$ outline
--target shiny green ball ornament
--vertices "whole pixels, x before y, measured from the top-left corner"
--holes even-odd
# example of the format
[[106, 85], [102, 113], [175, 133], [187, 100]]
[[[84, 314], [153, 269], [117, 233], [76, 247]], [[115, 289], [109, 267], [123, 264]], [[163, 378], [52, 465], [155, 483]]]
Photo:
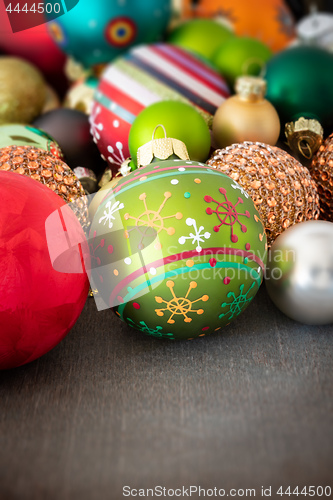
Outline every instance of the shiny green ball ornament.
[[272, 51], [266, 44], [256, 39], [248, 37], [233, 37], [228, 40], [219, 47], [215, 52], [212, 61], [219, 71], [227, 80], [230, 85], [233, 86], [237, 78], [243, 75], [247, 75], [258, 76], [267, 62], [272, 56]]
[[58, 144], [50, 135], [43, 131], [32, 126], [20, 124], [8, 124], [4, 125], [0, 125], [0, 149], [9, 146], [32, 146], [49, 152], [60, 159], [63, 159], [63, 154]]
[[[195, 108], [185, 103], [174, 101], [162, 101], [151, 105], [144, 109], [135, 119], [130, 130], [129, 137], [129, 148], [131, 156], [136, 165], [137, 159], [137, 150], [142, 146], [151, 140], [154, 130], [159, 124], [163, 124], [168, 137], [172, 137], [185, 143], [191, 159], [197, 161], [206, 161], [209, 155], [211, 143], [211, 139], [209, 129], [204, 119]], [[164, 134], [162, 129], [158, 129], [155, 135], [155, 139], [164, 138]]]
[[118, 180], [100, 203], [90, 228], [90, 248], [94, 265], [91, 273], [92, 279], [106, 307], [112, 307], [117, 315], [129, 325], [147, 335], [173, 340], [192, 339], [205, 336], [218, 331], [236, 318], [249, 304], [258, 290], [262, 281], [266, 259], [266, 236], [259, 214], [252, 200], [240, 185], [224, 174], [202, 163], [178, 159], [174, 160], [157, 161], [134, 171]]
[[195, 19], [183, 23], [172, 31], [167, 39], [168, 43], [174, 44], [191, 51], [212, 61], [215, 51], [227, 40], [234, 36], [233, 32], [227, 27], [216, 21], [208, 19]]
[[268, 62], [265, 77], [267, 84], [267, 90], [266, 99], [273, 104], [279, 115], [282, 126], [288, 122], [296, 120], [301, 117], [318, 120], [324, 128], [331, 129], [333, 125], [333, 54], [320, 48], [307, 46], [300, 46], [285, 50], [277, 54]]

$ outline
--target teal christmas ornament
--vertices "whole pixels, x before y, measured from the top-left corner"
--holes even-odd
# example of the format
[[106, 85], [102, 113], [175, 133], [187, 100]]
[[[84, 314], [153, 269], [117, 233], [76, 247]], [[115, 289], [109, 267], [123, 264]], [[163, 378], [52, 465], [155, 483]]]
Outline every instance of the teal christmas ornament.
[[48, 30], [61, 49], [87, 68], [96, 65], [107, 63], [133, 45], [154, 42], [161, 39], [170, 19], [171, 13], [171, 0], [132, 0], [120, 1], [100, 0], [93, 2], [89, 0], [80, 0], [71, 11], [48, 23]]
[[148, 335], [172, 340], [202, 337], [218, 331], [236, 318], [249, 304], [258, 290], [263, 278], [266, 259], [266, 238], [263, 225], [258, 212], [252, 200], [239, 184], [224, 174], [202, 163], [179, 159], [157, 161], [136, 170], [114, 182], [112, 190], [106, 191], [93, 219], [90, 231], [90, 245], [93, 268], [91, 274], [93, 284], [105, 304], [105, 308], [112, 307], [117, 315], [129, 325]]
[[[270, 101], [278, 112], [282, 127], [289, 122], [295, 122], [301, 118], [308, 120], [316, 120], [325, 128], [326, 135], [333, 129], [333, 54], [321, 48], [309, 46], [299, 46], [288, 49], [276, 54], [267, 64], [265, 78], [267, 82], [267, 90], [266, 99]], [[297, 133], [296, 150], [309, 150], [309, 158], [313, 152], [313, 146], [307, 138], [308, 133], [305, 127], [293, 127], [293, 133]], [[304, 128], [303, 136], [299, 132]]]

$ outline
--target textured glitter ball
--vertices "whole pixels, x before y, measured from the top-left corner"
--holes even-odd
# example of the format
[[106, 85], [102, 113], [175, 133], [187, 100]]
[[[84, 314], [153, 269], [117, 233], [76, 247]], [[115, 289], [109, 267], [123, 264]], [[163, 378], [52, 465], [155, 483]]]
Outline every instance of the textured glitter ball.
[[68, 165], [52, 154], [42, 149], [36, 148], [29, 146], [10, 146], [0, 149], [0, 171], [10, 171], [22, 175], [26, 175], [35, 180], [45, 185], [62, 198], [67, 203], [76, 202], [72, 207], [79, 219], [83, 227], [87, 227], [88, 219], [87, 203], [84, 190], [80, 182]]
[[319, 195], [321, 218], [329, 221], [333, 221], [333, 134], [331, 134], [320, 147], [317, 153], [314, 157], [310, 168], [310, 172], [314, 180], [316, 181]]
[[315, 182], [311, 177], [309, 171], [295, 159], [283, 150], [260, 143], [245, 142], [240, 144], [234, 144], [222, 150], [216, 150], [211, 158], [207, 163], [229, 176], [236, 181], [246, 190], [253, 200], [263, 220], [269, 246], [287, 228], [299, 222], [319, 218], [319, 198]]

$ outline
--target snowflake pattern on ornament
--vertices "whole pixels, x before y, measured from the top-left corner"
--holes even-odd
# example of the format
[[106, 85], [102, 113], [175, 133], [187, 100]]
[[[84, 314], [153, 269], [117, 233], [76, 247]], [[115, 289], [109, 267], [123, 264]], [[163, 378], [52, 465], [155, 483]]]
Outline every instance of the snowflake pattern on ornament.
[[163, 328], [161, 326], [157, 326], [154, 330], [154, 328], [147, 327], [149, 326], [143, 321], [139, 321], [139, 324], [136, 324], [131, 318], [127, 318], [126, 322], [127, 322], [130, 326], [139, 330], [147, 335], [152, 336], [158, 338], [167, 338], [173, 340], [174, 340], [174, 335], [171, 333], [167, 333], [163, 332]]
[[105, 206], [107, 210], [104, 210], [104, 214], [99, 220], [99, 224], [101, 224], [104, 220], [104, 226], [108, 220], [109, 229], [113, 228], [113, 222], [115, 219], [114, 214], [119, 210], [124, 208], [124, 204], [119, 201], [116, 202], [112, 205], [111, 201], [108, 201]]
[[90, 125], [91, 125], [90, 132], [93, 137], [93, 141], [97, 144], [97, 143], [101, 138], [100, 132], [104, 129], [103, 125], [101, 122], [97, 123], [98, 117], [98, 116], [101, 112], [101, 107], [97, 106], [95, 110], [93, 110], [89, 119]]
[[117, 152], [115, 152], [115, 150], [110, 144], [107, 148], [107, 149], [110, 154], [107, 158], [107, 160], [111, 163], [113, 163], [120, 166], [121, 167], [123, 163], [126, 159], [123, 153], [123, 144], [119, 141], [117, 141], [116, 144]]
[[200, 301], [205, 302], [209, 300], [209, 296], [205, 294], [193, 301], [188, 298], [191, 290], [197, 288], [197, 283], [194, 281], [190, 282], [185, 296], [176, 296], [174, 289], [175, 284], [174, 281], [168, 280], [166, 283], [166, 287], [168, 287], [171, 293], [172, 297], [169, 301], [160, 296], [155, 296], [156, 302], [160, 304], [165, 304], [165, 308], [155, 309], [156, 314], [160, 317], [164, 316], [165, 312], [170, 314], [167, 323], [171, 324], [175, 324], [174, 316], [178, 316], [182, 317], [184, 322], [188, 323], [192, 322], [192, 318], [187, 315], [190, 314], [195, 314], [200, 315], [204, 313], [204, 309], [194, 309], [192, 305]]
[[[93, 112], [92, 112], [89, 120], [91, 125], [90, 132], [93, 137], [93, 141], [97, 144], [101, 138], [101, 133], [104, 129], [103, 123], [100, 120], [99, 116], [102, 110], [101, 106], [97, 106]], [[106, 159], [102, 153], [101, 156], [103, 159], [108, 161], [121, 167], [123, 163], [126, 159], [123, 152], [124, 145], [118, 140], [115, 145], [116, 149], [110, 145], [107, 146], [107, 150], [109, 154]]]
[[204, 227], [200, 226], [198, 230], [197, 225], [197, 224], [195, 219], [191, 218], [187, 218], [185, 223], [189, 226], [193, 226], [195, 233], [194, 235], [191, 231], [188, 236], [181, 236], [178, 241], [181, 245], [185, 244], [186, 240], [191, 240], [192, 238], [192, 244], [197, 244], [196, 249], [198, 253], [202, 251], [202, 247], [199, 244], [210, 238], [211, 234], [211, 233], [208, 232], [202, 233], [204, 231]]
[[232, 320], [233, 318], [238, 316], [246, 306], [252, 299], [254, 297], [248, 297], [249, 293], [255, 285], [254, 281], [245, 294], [243, 292], [244, 288], [244, 284], [241, 284], [239, 288], [240, 292], [237, 297], [234, 292], [228, 292], [227, 297], [232, 299], [231, 302], [225, 302], [221, 304], [222, 309], [226, 307], [230, 309], [226, 312], [219, 315], [220, 320], [223, 316], [228, 316], [227, 320]]
[[216, 203], [217, 207], [213, 210], [210, 206], [206, 210], [206, 212], [209, 216], [214, 214], [217, 216], [219, 223], [218, 225], [214, 226], [214, 231], [218, 233], [222, 226], [226, 226], [230, 227], [231, 233], [231, 241], [235, 244], [238, 240], [238, 236], [234, 232], [234, 226], [239, 225], [243, 233], [247, 232], [247, 227], [240, 220], [240, 216], [250, 218], [250, 214], [248, 210], [243, 213], [238, 212], [238, 205], [243, 204], [242, 198], [238, 197], [238, 201], [234, 204], [229, 200], [227, 196], [227, 192], [225, 188], [219, 188], [219, 192], [223, 195], [224, 201], [215, 200], [212, 196], [206, 195], [203, 199], [208, 203]]
[[178, 213], [166, 216], [162, 216], [161, 213], [164, 209], [167, 202], [172, 196], [171, 192], [164, 192], [164, 198], [157, 210], [149, 209], [147, 203], [147, 193], [141, 193], [138, 200], [142, 201], [145, 209], [138, 217], [133, 216], [127, 213], [123, 216], [126, 221], [131, 220], [135, 221], [135, 228], [126, 229], [125, 235], [128, 239], [131, 232], [136, 229], [141, 234], [138, 248], [143, 250], [144, 246], [143, 241], [147, 238], [156, 237], [161, 231], [165, 231], [168, 235], [172, 236], [175, 232], [175, 227], [166, 227], [165, 222], [168, 219], [176, 218], [178, 220], [182, 219], [183, 214], [179, 212]]

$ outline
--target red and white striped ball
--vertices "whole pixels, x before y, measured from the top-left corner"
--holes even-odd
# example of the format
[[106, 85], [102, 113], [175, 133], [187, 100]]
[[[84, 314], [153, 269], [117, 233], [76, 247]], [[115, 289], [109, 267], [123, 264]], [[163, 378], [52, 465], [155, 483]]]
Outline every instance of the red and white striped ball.
[[138, 46], [130, 50], [124, 57], [120, 57], [107, 67], [102, 76], [95, 94], [90, 118], [91, 132], [103, 158], [107, 160], [115, 174], [123, 162], [129, 156], [128, 139], [130, 127], [136, 117], [143, 109], [152, 104], [164, 100], [172, 100], [184, 102], [194, 106], [204, 118], [210, 128], [215, 111], [230, 94], [227, 84], [221, 76], [210, 66], [193, 55], [182, 49], [165, 43]]

